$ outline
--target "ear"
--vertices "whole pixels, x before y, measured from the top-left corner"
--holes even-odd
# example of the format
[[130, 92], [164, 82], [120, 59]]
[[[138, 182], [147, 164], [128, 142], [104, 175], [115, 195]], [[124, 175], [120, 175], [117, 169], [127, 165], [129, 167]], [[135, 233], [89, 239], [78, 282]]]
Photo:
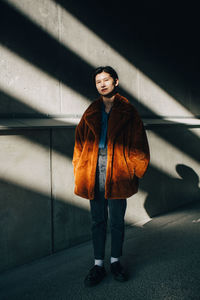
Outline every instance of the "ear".
[[119, 84], [119, 79], [116, 79], [115, 82], [115, 83], [116, 88]]

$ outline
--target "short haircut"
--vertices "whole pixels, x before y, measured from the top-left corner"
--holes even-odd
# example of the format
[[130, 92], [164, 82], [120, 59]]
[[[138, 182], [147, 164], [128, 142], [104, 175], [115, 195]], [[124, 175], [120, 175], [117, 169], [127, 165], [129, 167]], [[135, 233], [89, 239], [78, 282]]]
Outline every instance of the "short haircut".
[[118, 78], [118, 74], [117, 73], [112, 67], [108, 66], [101, 66], [97, 68], [96, 68], [93, 73], [93, 82], [96, 83], [95, 80], [95, 79], [98, 73], [99, 74], [103, 72], [107, 72], [106, 73], [110, 74], [110, 75], [114, 80], [115, 82]]

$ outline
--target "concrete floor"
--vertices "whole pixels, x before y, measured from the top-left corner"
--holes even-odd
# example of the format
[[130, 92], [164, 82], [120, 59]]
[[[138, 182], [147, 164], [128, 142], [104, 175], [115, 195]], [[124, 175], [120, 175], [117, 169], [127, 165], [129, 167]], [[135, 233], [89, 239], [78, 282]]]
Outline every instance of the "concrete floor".
[[88, 300], [108, 299], [161, 300], [172, 300], [176, 299], [183, 300], [200, 300], [200, 204], [196, 203], [163, 216], [157, 217], [141, 227], [130, 227], [126, 229], [126, 236], [124, 248], [124, 255], [122, 261], [129, 273], [130, 277], [129, 281], [124, 283], [119, 283], [113, 280], [109, 271], [109, 239], [108, 237], [107, 254], [105, 265], [108, 272], [107, 276], [102, 283], [95, 287], [91, 288], [84, 288], [83, 281], [85, 276], [92, 264], [92, 249], [91, 242], [88, 242], [45, 258], [9, 271], [5, 272], [0, 275], [0, 300], [46, 299], [59, 300], [65, 299]]

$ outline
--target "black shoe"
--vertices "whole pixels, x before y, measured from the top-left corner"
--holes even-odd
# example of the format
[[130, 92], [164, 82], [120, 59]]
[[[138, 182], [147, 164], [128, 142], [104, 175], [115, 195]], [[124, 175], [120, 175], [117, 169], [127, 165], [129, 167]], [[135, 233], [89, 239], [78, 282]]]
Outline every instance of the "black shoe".
[[106, 272], [104, 267], [102, 266], [103, 267], [96, 265], [89, 271], [89, 272], [84, 281], [85, 286], [90, 287], [94, 286], [101, 282], [106, 275]]
[[111, 263], [110, 268], [113, 275], [114, 279], [118, 281], [123, 282], [128, 280], [128, 276], [127, 275], [124, 271], [122, 266], [121, 265], [119, 261], [113, 263]]

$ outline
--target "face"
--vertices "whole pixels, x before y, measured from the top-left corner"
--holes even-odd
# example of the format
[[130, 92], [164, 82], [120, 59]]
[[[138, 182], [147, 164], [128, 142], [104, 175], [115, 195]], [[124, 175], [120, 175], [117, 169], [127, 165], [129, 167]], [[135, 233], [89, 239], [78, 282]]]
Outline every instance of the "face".
[[104, 72], [97, 74], [95, 80], [97, 90], [101, 96], [107, 96], [112, 95], [112, 94], [114, 91], [116, 86], [118, 86], [118, 78], [115, 82], [114, 80], [110, 75], [109, 73]]

